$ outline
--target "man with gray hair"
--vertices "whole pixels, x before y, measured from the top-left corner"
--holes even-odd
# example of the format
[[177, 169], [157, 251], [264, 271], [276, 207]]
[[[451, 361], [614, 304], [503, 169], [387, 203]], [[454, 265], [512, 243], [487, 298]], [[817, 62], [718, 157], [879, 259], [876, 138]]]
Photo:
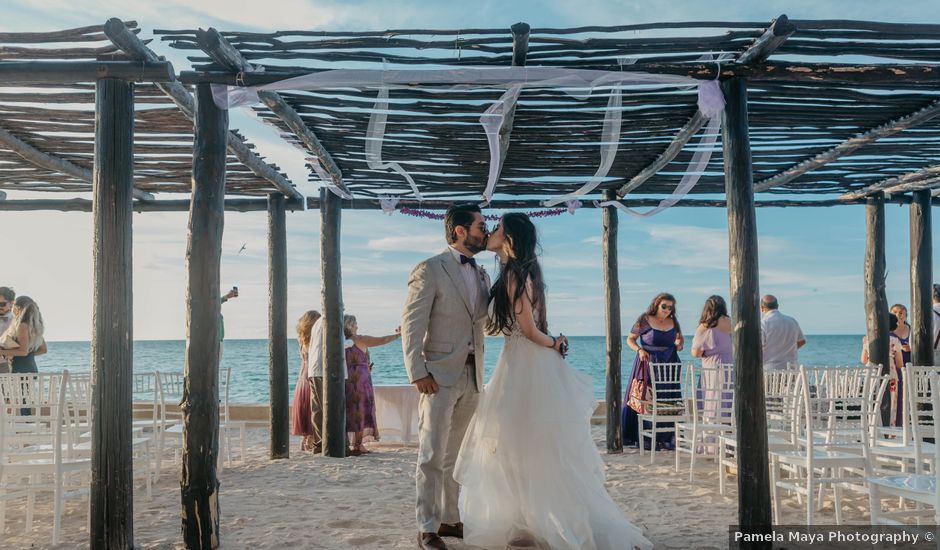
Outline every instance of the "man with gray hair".
[[779, 370], [798, 367], [798, 349], [806, 343], [802, 330], [796, 320], [779, 312], [777, 298], [772, 295], [764, 295], [761, 300], [760, 308], [762, 313], [761, 327], [763, 356], [763, 365], [765, 370]]
[[933, 336], [932, 345], [933, 343], [933, 365], [936, 366], [940, 365], [940, 284], [933, 284], [932, 293], [933, 314], [932, 318]]

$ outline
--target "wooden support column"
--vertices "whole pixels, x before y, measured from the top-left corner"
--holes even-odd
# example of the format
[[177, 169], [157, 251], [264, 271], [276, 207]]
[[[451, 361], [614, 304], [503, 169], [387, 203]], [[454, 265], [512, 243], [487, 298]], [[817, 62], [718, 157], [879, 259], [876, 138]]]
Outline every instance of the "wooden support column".
[[910, 341], [913, 366], [933, 366], [933, 337], [932, 326], [934, 314], [932, 310], [932, 251], [931, 190], [922, 190], [913, 192], [913, 200], [910, 207], [911, 286], [911, 313], [910, 320], [912, 328]]
[[[608, 453], [623, 453], [623, 446], [621, 428], [622, 391], [621, 385], [622, 337], [620, 306], [619, 274], [617, 248], [617, 241], [619, 220], [617, 208], [611, 206], [603, 208], [603, 238], [602, 249], [605, 287], [606, 323], [606, 416], [607, 427], [606, 437]], [[605, 190], [604, 201], [616, 200], [615, 190]]]
[[220, 516], [218, 496], [219, 483], [216, 470], [219, 448], [219, 384], [221, 295], [220, 290], [220, 265], [224, 215], [225, 172], [228, 112], [215, 106], [209, 85], [201, 84], [196, 86], [196, 111], [192, 187], [187, 254], [187, 283], [186, 298], [187, 336], [184, 372], [184, 392], [181, 408], [183, 415], [183, 435], [181, 487], [183, 541], [187, 549], [216, 549], [220, 543]]
[[340, 238], [342, 203], [340, 197], [322, 187], [320, 197], [321, 225], [321, 279], [323, 303], [323, 346], [324, 372], [323, 391], [324, 395], [323, 444], [323, 455], [344, 458], [346, 449], [345, 410], [345, 369], [343, 320], [344, 312], [342, 295]]
[[289, 458], [289, 446], [290, 440], [289, 415], [287, 340], [287, 278], [285, 197], [279, 193], [271, 193], [268, 198], [269, 302], [269, 362], [270, 420], [270, 459]]
[[92, 391], [92, 474], [90, 504], [90, 549], [130, 549], [134, 547], [133, 513], [132, 396], [133, 354], [132, 307], [132, 223], [134, 112], [134, 85], [119, 79], [105, 78], [96, 82], [96, 116], [94, 162], [93, 166], [94, 276], [93, 329], [91, 347]]
[[[757, 228], [752, 176], [752, 167], [749, 137], [746, 81], [742, 78], [733, 78], [721, 84], [726, 101], [723, 124], [724, 165], [729, 235], [729, 267], [732, 316], [734, 320], [733, 343], [735, 371], [735, 409], [738, 439], [738, 520], [742, 529], [757, 532], [762, 528], [768, 529], [772, 522], [771, 515], [761, 332], [759, 305], [759, 273]], [[771, 543], [745, 543], [742, 548], [771, 549]]]
[[[865, 302], [866, 321], [870, 363], [881, 366], [882, 374], [888, 374], [890, 370], [889, 327], [888, 322], [889, 310], [886, 295], [885, 224], [884, 195], [881, 191], [866, 198], [866, 222], [867, 236], [864, 268]], [[882, 402], [881, 413], [883, 425], [889, 425], [890, 415], [890, 400], [885, 398]]]

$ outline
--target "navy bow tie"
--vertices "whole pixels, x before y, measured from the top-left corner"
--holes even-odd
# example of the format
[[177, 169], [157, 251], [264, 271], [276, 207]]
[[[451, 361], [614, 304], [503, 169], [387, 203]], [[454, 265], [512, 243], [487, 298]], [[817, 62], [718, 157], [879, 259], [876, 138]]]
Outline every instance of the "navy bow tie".
[[461, 265], [469, 263], [472, 267], [476, 268], [477, 264], [475, 259], [471, 257], [468, 257], [462, 254], [461, 253], [460, 258]]

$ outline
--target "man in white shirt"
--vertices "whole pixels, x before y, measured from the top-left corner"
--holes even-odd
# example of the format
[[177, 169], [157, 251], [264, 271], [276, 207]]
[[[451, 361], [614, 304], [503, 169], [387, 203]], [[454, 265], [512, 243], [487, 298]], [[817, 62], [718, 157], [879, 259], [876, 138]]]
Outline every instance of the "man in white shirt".
[[15, 292], [11, 288], [3, 286], [5, 287], [0, 287], [0, 334], [3, 334], [12, 322], [12, 309], [15, 298]]
[[780, 370], [798, 367], [798, 349], [807, 343], [799, 325], [796, 320], [779, 312], [777, 299], [772, 295], [766, 295], [762, 297], [760, 307], [762, 314], [762, 333], [763, 365], [765, 370]]
[[[322, 346], [323, 336], [322, 332], [323, 326], [323, 317], [321, 316], [314, 324], [311, 329], [311, 334], [308, 352], [308, 377], [311, 383], [311, 406], [313, 430], [313, 452], [319, 455], [322, 451], [323, 405], [323, 378], [324, 374]], [[344, 379], [349, 377], [345, 367], [345, 356], [343, 368]]]
[[932, 316], [933, 338], [932, 343], [934, 360], [933, 365], [936, 366], [940, 365], [940, 284], [934, 284], [932, 290], [933, 315]]

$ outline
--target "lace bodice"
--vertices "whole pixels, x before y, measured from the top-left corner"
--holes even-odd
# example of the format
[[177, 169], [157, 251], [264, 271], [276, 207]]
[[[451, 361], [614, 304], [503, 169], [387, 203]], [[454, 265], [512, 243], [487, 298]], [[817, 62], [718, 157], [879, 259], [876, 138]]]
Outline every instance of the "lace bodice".
[[[511, 340], [520, 338], [524, 339], [526, 337], [522, 331], [518, 323], [517, 324], [513, 318], [513, 323], [511, 328], [508, 332], [504, 331], [503, 334], [507, 343]], [[493, 319], [494, 315], [494, 301], [490, 300], [488, 307], [488, 315], [489, 319]], [[536, 323], [538, 323], [538, 317], [536, 316]], [[535, 311], [532, 315], [536, 315]]]

